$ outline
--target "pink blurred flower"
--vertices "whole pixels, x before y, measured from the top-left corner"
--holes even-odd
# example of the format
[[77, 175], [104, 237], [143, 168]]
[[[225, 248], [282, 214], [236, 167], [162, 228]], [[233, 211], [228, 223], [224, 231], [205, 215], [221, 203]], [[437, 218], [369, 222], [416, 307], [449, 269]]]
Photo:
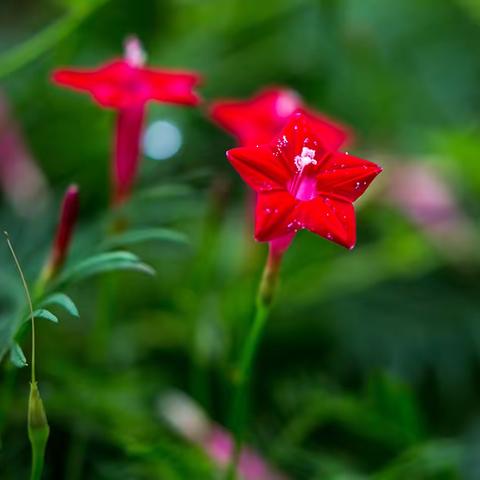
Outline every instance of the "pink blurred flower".
[[[170, 392], [161, 396], [159, 400], [159, 411], [164, 420], [178, 433], [190, 441], [198, 445], [222, 470], [228, 467], [233, 452], [234, 444], [232, 436], [227, 430], [209, 420], [203, 410], [189, 397], [181, 392]], [[289, 480], [286, 476], [276, 471], [255, 451], [248, 447], [244, 447], [241, 453], [238, 465], [238, 472], [243, 480]]]
[[420, 228], [434, 243], [451, 251], [454, 245], [456, 253], [471, 247], [475, 241], [473, 225], [462, 210], [456, 197], [448, 182], [444, 179], [439, 171], [425, 164], [415, 163], [402, 164], [398, 163], [393, 166], [390, 176], [390, 181], [386, 196], [388, 201], [398, 208]]
[[5, 197], [20, 214], [26, 216], [33, 216], [46, 205], [48, 198], [48, 192], [46, 182], [27, 147], [18, 126], [11, 116], [6, 98], [0, 94], [0, 188], [3, 192]]
[[[270, 466], [252, 449], [248, 447], [243, 447], [238, 464], [238, 471], [244, 480], [286, 480], [286, 477], [272, 470]], [[233, 456], [234, 443], [231, 434], [227, 431], [218, 426], [213, 426], [210, 431], [207, 437], [202, 443], [202, 447], [212, 459], [213, 459], [221, 466], [225, 468], [229, 465], [232, 454]]]

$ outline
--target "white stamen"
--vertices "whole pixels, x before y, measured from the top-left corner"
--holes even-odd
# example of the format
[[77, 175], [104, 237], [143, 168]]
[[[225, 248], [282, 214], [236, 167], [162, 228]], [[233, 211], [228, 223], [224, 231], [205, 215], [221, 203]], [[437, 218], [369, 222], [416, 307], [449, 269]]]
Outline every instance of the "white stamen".
[[124, 47], [124, 57], [126, 61], [130, 66], [135, 67], [144, 67], [146, 60], [146, 54], [142, 47], [142, 45], [138, 38], [134, 36], [130, 36], [125, 40]]
[[316, 166], [317, 162], [315, 159], [315, 150], [311, 149], [307, 147], [303, 147], [301, 154], [296, 156], [294, 160], [298, 171], [302, 171], [306, 166], [311, 164]]

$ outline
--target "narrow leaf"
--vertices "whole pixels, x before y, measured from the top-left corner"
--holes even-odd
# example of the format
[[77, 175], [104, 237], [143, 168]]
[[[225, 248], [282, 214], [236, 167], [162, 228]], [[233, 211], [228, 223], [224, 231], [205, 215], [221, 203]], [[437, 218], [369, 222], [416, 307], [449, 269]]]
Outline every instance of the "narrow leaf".
[[97, 274], [117, 270], [131, 270], [138, 271], [152, 275], [155, 273], [151, 267], [141, 262], [137, 256], [129, 252], [121, 251], [110, 252], [98, 254], [80, 262], [66, 270], [60, 277], [57, 284], [63, 284], [70, 282], [78, 281]]
[[41, 302], [40, 307], [51, 305], [57, 305], [65, 309], [71, 316], [79, 317], [79, 313], [77, 308], [75, 304], [70, 297], [65, 294], [61, 293], [55, 293], [50, 295]]
[[22, 349], [19, 344], [15, 342], [12, 346], [10, 350], [10, 360], [12, 364], [19, 368], [22, 368], [28, 365], [27, 362], [25, 355]]
[[189, 239], [182, 233], [174, 230], [163, 228], [151, 228], [149, 229], [142, 229], [129, 231], [109, 238], [104, 242], [102, 246], [104, 249], [109, 248], [115, 248], [147, 241], [166, 241], [178, 243], [187, 244]]
[[58, 323], [58, 318], [52, 313], [49, 310], [45, 309], [38, 309], [33, 312], [33, 315], [35, 318], [44, 319], [51, 321], [55, 323]]

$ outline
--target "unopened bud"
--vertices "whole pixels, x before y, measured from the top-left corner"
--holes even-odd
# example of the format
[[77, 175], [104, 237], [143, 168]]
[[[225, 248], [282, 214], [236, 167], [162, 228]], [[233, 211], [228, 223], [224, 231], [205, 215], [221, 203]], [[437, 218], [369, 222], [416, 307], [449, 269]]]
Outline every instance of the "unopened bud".
[[66, 191], [63, 200], [60, 218], [50, 257], [45, 267], [42, 279], [46, 281], [50, 280], [60, 270], [64, 263], [67, 256], [72, 236], [77, 219], [79, 207], [79, 191], [77, 185], [70, 185]]
[[32, 449], [32, 468], [31, 479], [36, 480], [40, 479], [43, 470], [45, 451], [49, 435], [49, 427], [42, 400], [36, 382], [31, 382], [28, 410], [28, 434]]

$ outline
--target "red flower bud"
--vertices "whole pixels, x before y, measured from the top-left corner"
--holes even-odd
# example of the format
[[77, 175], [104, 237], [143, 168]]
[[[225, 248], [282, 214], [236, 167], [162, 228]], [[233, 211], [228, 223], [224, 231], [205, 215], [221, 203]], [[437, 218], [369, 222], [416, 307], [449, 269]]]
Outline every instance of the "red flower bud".
[[42, 278], [45, 282], [51, 279], [60, 269], [63, 265], [67, 256], [72, 236], [77, 219], [79, 207], [79, 191], [77, 185], [71, 185], [67, 189], [63, 199], [59, 223], [57, 229], [50, 258], [45, 268]]

